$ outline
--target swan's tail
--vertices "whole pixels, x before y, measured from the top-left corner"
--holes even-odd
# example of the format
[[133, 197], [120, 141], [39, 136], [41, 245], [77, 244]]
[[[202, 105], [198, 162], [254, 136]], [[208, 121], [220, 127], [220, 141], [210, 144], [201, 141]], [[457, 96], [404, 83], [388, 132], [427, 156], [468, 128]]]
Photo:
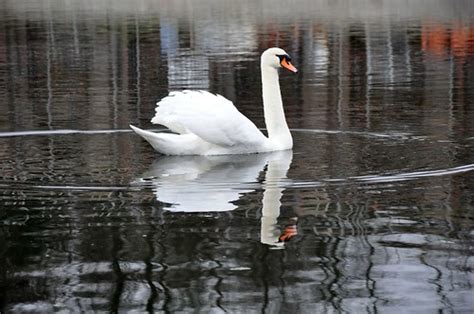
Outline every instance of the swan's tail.
[[155, 150], [163, 154], [168, 155], [184, 155], [197, 154], [195, 151], [198, 145], [197, 137], [192, 134], [185, 134], [159, 133], [143, 130], [132, 125], [129, 125], [132, 130], [143, 138], [152, 145]]
[[149, 142], [157, 140], [160, 138], [160, 135], [156, 133], [149, 131], [143, 130], [139, 128], [132, 125], [129, 125], [132, 130], [139, 135]]

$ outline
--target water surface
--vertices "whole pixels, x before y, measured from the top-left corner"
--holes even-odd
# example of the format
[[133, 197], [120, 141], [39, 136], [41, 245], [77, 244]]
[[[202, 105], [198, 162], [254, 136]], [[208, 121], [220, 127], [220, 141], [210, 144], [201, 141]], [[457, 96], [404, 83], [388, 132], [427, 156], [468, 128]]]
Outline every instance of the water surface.
[[[474, 306], [474, 107], [474, 9], [472, 1], [423, 0], [413, 1], [290, 1], [276, 7], [273, 1], [83, 1], [79, 2], [6, 0], [0, 11], [0, 312], [102, 311], [196, 312], [362, 312], [470, 312]], [[156, 101], [173, 89], [203, 89], [225, 95], [260, 128], [264, 129], [258, 55], [270, 46], [281, 46], [292, 56], [299, 74], [281, 73], [282, 97], [295, 144], [293, 151], [243, 156], [183, 157], [159, 156], [150, 146], [127, 128], [129, 124], [160, 130], [150, 123]]]

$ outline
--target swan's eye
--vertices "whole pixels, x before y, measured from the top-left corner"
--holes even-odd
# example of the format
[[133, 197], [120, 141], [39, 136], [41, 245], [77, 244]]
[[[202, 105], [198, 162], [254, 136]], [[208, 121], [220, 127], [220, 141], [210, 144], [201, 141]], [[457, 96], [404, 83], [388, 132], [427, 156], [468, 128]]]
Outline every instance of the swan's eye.
[[286, 62], [291, 62], [291, 58], [290, 56], [285, 54], [286, 55], [277, 55], [280, 60], [280, 63], [284, 60], [288, 61]]

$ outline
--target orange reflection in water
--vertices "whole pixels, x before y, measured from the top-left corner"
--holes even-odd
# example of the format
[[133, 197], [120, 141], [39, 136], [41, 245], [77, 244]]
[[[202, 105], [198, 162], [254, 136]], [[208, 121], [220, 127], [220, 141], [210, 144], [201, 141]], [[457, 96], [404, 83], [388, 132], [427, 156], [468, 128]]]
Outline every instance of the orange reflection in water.
[[422, 50], [433, 54], [439, 57], [446, 57], [449, 51], [451, 52], [454, 57], [463, 58], [469, 55], [474, 55], [474, 26], [470, 25], [466, 26], [458, 23], [451, 26], [449, 26], [442, 24], [432, 24], [428, 25], [423, 25], [421, 33]]
[[474, 26], [467, 27], [463, 26], [457, 27], [459, 28], [454, 28], [451, 37], [451, 46], [452, 52], [455, 57], [464, 57], [474, 54]]

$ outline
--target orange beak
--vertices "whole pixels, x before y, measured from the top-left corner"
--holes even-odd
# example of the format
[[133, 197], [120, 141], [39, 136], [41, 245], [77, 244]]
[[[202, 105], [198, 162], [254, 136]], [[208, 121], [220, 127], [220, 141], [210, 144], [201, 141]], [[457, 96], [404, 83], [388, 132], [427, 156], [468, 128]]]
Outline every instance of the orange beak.
[[281, 62], [281, 66], [285, 68], [294, 73], [296, 73], [298, 70], [289, 62], [285, 60], [287, 59], [283, 59]]

